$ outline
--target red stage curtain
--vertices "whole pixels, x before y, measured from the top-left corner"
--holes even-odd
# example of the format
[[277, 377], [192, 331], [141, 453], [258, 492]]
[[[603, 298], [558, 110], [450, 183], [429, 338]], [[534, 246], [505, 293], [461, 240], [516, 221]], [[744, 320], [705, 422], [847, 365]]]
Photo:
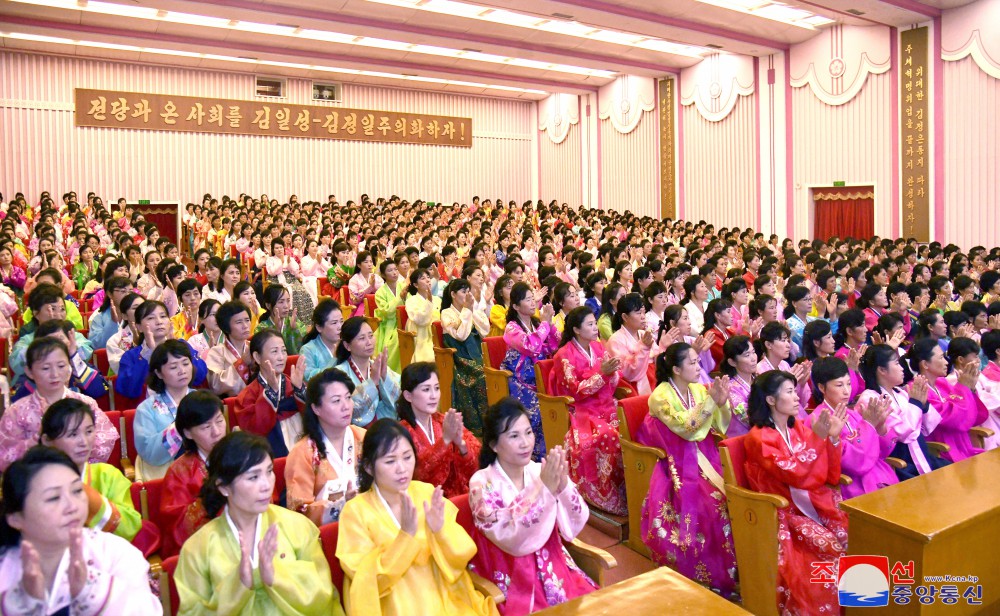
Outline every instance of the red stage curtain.
[[825, 241], [834, 236], [842, 238], [869, 239], [874, 235], [874, 192], [871, 186], [858, 187], [814, 188], [813, 195], [815, 212], [814, 221], [814, 238]]
[[181, 249], [181, 254], [184, 254], [184, 248], [180, 242], [178, 242], [177, 223], [179, 212], [179, 207], [177, 203], [169, 203], [156, 202], [148, 204], [138, 204], [134, 206], [137, 210], [142, 213], [146, 222], [155, 224], [161, 235], [168, 238]]

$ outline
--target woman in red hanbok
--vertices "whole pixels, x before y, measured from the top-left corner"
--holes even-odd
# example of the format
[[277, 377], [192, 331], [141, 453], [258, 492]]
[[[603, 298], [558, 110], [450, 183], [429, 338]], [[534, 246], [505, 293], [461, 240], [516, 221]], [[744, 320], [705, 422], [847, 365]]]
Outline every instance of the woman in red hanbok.
[[551, 447], [542, 463], [530, 461], [535, 439], [528, 414], [516, 398], [508, 397], [491, 407], [484, 417], [484, 438], [486, 442], [480, 457], [481, 469], [471, 478], [469, 502], [477, 532], [472, 533], [478, 550], [470, 565], [473, 570], [490, 579], [500, 587], [507, 600], [497, 608], [506, 616], [519, 616], [556, 605], [597, 589], [596, 585], [577, 566], [562, 545], [562, 541], [572, 541], [584, 527], [590, 512], [570, 476], [567, 453], [558, 445]]
[[179, 404], [174, 426], [182, 438], [184, 453], [170, 465], [164, 478], [160, 507], [161, 517], [166, 523], [162, 533], [163, 541], [161, 552], [163, 558], [178, 554], [183, 543], [209, 520], [199, 497], [203, 482], [207, 476], [207, 458], [213, 447], [227, 432], [223, 401], [209, 391], [195, 391], [185, 396]]
[[608, 354], [600, 341], [596, 320], [588, 307], [576, 307], [567, 317], [560, 348], [554, 356], [554, 364], [546, 383], [552, 396], [570, 396], [574, 400], [570, 414], [570, 429], [566, 445], [571, 479], [580, 486], [585, 499], [600, 509], [616, 515], [627, 514], [621, 449], [617, 431], [615, 390], [619, 381], [620, 360]]
[[413, 362], [405, 368], [400, 378], [401, 395], [395, 403], [400, 422], [409, 431], [414, 442], [417, 464], [414, 475], [416, 480], [442, 487], [446, 499], [469, 492], [469, 479], [477, 470], [481, 445], [471, 431], [464, 427], [462, 413], [453, 408], [441, 413], [438, 408], [441, 393], [436, 366], [430, 362]]
[[748, 411], [752, 429], [744, 438], [746, 476], [751, 489], [784, 497], [790, 506], [778, 510], [778, 558], [777, 603], [781, 614], [799, 616], [839, 613], [836, 583], [813, 583], [810, 579], [813, 562], [830, 562], [835, 567], [839, 557], [847, 553], [847, 515], [839, 510], [840, 494], [832, 485], [838, 484], [840, 474], [840, 435], [847, 416], [846, 405], [841, 404], [832, 412], [824, 408], [810, 426], [795, 419], [799, 412], [796, 378], [789, 373], [775, 370], [758, 375], [752, 387]]

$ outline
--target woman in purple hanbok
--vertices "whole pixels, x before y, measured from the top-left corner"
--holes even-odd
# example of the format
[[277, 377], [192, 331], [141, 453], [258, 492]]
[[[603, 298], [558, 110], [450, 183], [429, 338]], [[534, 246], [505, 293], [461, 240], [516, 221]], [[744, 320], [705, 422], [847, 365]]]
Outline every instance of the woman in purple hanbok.
[[750, 422], [748, 416], [748, 400], [757, 365], [757, 355], [750, 337], [738, 335], [728, 338], [723, 346], [723, 356], [720, 368], [721, 373], [730, 378], [729, 400], [733, 416], [726, 432], [727, 439], [745, 434], [750, 430]]
[[507, 313], [507, 324], [503, 337], [508, 349], [500, 367], [513, 373], [508, 383], [510, 394], [521, 402], [529, 413], [535, 436], [533, 460], [539, 460], [546, 454], [535, 380], [535, 365], [538, 361], [550, 358], [558, 348], [559, 338], [558, 329], [551, 323], [554, 312], [550, 303], [540, 307], [541, 321], [534, 317], [537, 306], [537, 300], [528, 283], [514, 284], [510, 293], [510, 307]]
[[670, 567], [727, 598], [736, 599], [736, 563], [718, 453], [710, 432], [725, 433], [731, 420], [731, 410], [729, 400], [730, 381], [727, 376], [717, 380], [708, 388], [698, 383], [699, 362], [697, 353], [687, 343], [677, 343], [667, 348], [658, 358], [657, 367], [658, 385], [649, 398], [649, 414], [637, 432], [636, 439], [642, 445], [660, 448], [668, 455], [657, 464], [652, 476], [640, 530], [642, 540], [649, 548], [656, 563]]

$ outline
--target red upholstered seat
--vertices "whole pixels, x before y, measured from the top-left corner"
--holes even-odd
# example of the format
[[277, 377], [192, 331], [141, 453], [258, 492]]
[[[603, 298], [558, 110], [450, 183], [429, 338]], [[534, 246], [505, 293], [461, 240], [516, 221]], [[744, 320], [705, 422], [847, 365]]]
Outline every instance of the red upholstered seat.
[[[172, 581], [179, 561], [179, 556], [172, 556], [162, 561], [161, 566], [161, 595], [164, 591], [168, 592], [169, 602], [163, 601], [164, 608], [164, 612], [167, 613], [169, 608], [169, 616], [176, 616], [179, 608], [179, 596], [177, 592], [176, 584]], [[169, 589], [164, 589], [165, 585]]]
[[336, 556], [336, 552], [339, 529], [339, 524], [335, 522], [327, 524], [321, 526], [319, 530], [322, 547], [330, 568], [332, 581], [338, 592], [343, 598], [343, 586], [344, 574], [339, 561]]
[[273, 493], [273, 502], [280, 502], [281, 495], [284, 493], [286, 486], [285, 474], [286, 458], [284, 457], [273, 459], [273, 468], [275, 476], [275, 483]]
[[745, 472], [745, 461], [746, 457], [745, 448], [745, 435], [726, 439], [720, 443], [720, 447], [725, 447], [729, 452], [730, 457], [732, 461], [732, 470], [738, 485], [745, 488], [749, 488]]
[[537, 362], [536, 364], [540, 378], [540, 382], [536, 382], [536, 387], [539, 393], [552, 395], [549, 385], [550, 374], [554, 366], [554, 359], [545, 359]]
[[120, 436], [125, 438], [127, 456], [134, 466], [138, 457], [135, 444], [134, 431], [135, 408], [125, 410], [121, 411], [124, 420], [125, 434]]
[[443, 327], [441, 321], [435, 321], [431, 323], [433, 338], [433, 344], [440, 348], [444, 348], [443, 337]]
[[491, 336], [483, 339], [483, 344], [486, 346], [487, 352], [484, 357], [484, 359], [489, 367], [495, 368], [499, 368], [508, 350], [507, 346], [502, 336]]
[[228, 431], [231, 431], [236, 428], [238, 424], [235, 412], [236, 401], [237, 397], [228, 397], [223, 400], [226, 408], [226, 416], [228, 427]]
[[366, 294], [364, 299], [365, 305], [365, 316], [370, 317], [375, 317], [376, 303], [375, 294]]
[[631, 397], [619, 400], [619, 404], [622, 408], [624, 412], [629, 439], [634, 441], [636, 433], [648, 414], [648, 395]]
[[121, 411], [103, 411], [109, 421], [119, 433], [119, 437], [113, 445], [110, 456], [106, 462], [119, 470], [123, 470], [121, 462], [121, 433], [120, 435], [121, 415]]

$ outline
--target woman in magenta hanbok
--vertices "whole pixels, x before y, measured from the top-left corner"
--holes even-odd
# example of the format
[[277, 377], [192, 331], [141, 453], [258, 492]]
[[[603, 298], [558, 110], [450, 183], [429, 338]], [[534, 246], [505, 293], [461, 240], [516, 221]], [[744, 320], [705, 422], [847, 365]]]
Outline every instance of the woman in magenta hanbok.
[[697, 353], [687, 343], [676, 343], [665, 350], [657, 360], [658, 385], [649, 398], [649, 414], [637, 432], [636, 439], [640, 444], [663, 449], [667, 455], [653, 470], [640, 529], [642, 541], [649, 547], [655, 563], [668, 566], [730, 600], [736, 597], [736, 562], [718, 452], [709, 432], [725, 433], [731, 420], [728, 376], [717, 380], [708, 388], [698, 383], [699, 362]]
[[496, 583], [505, 594], [506, 601], [497, 607], [504, 616], [519, 616], [562, 603], [597, 589], [596, 585], [576, 565], [563, 546], [563, 541], [572, 541], [584, 527], [590, 512], [569, 475], [569, 464], [566, 454], [559, 445], [552, 448], [542, 463], [530, 461], [535, 439], [528, 414], [518, 400], [508, 397], [491, 407], [484, 417], [484, 445], [480, 455], [480, 470], [473, 475], [470, 482], [469, 502], [477, 532], [472, 534], [478, 548], [470, 568]]
[[597, 324], [592, 312], [586, 306], [573, 309], [567, 316], [561, 346], [554, 356], [554, 363], [547, 385], [551, 395], [572, 397], [573, 403], [570, 412], [570, 430], [566, 443], [571, 479], [578, 484], [585, 499], [600, 509], [616, 515], [626, 515], [624, 475], [620, 442], [618, 436], [615, 391], [620, 379], [618, 372], [621, 361], [607, 353], [599, 339]]
[[[949, 370], [948, 362], [937, 341], [931, 338], [924, 338], [914, 342], [907, 354], [911, 370], [925, 377], [929, 382], [928, 404], [942, 417], [936, 428], [928, 435], [927, 440], [941, 442], [949, 446], [949, 451], [942, 453], [942, 457], [956, 463], [983, 451], [972, 445], [968, 430], [983, 423], [990, 414], [975, 390], [980, 371], [978, 362], [960, 362], [956, 369], [956, 378], [954, 382], [947, 378]], [[969, 338], [953, 338], [949, 345], [949, 353], [954, 349], [956, 360], [963, 357], [962, 348], [967, 342], [975, 346], [975, 352], [978, 356], [978, 346]]]
[[[888, 398], [873, 398], [867, 405], [859, 405], [854, 409], [847, 408], [844, 426], [839, 436], [841, 443], [841, 472], [852, 479], [852, 483], [841, 487], [842, 498], [847, 499], [898, 483], [898, 477], [884, 459], [892, 454], [897, 441], [896, 435], [888, 430], [887, 421], [890, 408]], [[846, 406], [849, 401], [851, 384], [847, 364], [839, 358], [828, 357], [816, 360], [812, 368], [812, 378], [822, 400], [806, 420], [807, 426], [819, 418], [824, 410], [833, 414], [841, 405]]]
[[987, 359], [987, 364], [983, 369], [976, 385], [976, 389], [982, 402], [989, 412], [989, 417], [980, 425], [991, 430], [995, 433], [984, 439], [984, 447], [988, 450], [1000, 447], [1000, 362], [1000, 330], [990, 330], [982, 334], [981, 341], [982, 349]]
[[559, 339], [558, 329], [551, 323], [554, 312], [551, 304], [544, 304], [540, 309], [541, 321], [534, 317], [537, 306], [537, 301], [529, 285], [523, 282], [514, 284], [510, 292], [510, 307], [507, 312], [507, 322], [503, 337], [508, 350], [499, 368], [512, 372], [509, 382], [509, 393], [521, 402], [528, 411], [535, 436], [533, 460], [540, 461], [546, 452], [537, 395], [535, 364], [539, 361], [550, 358], [558, 347]]

